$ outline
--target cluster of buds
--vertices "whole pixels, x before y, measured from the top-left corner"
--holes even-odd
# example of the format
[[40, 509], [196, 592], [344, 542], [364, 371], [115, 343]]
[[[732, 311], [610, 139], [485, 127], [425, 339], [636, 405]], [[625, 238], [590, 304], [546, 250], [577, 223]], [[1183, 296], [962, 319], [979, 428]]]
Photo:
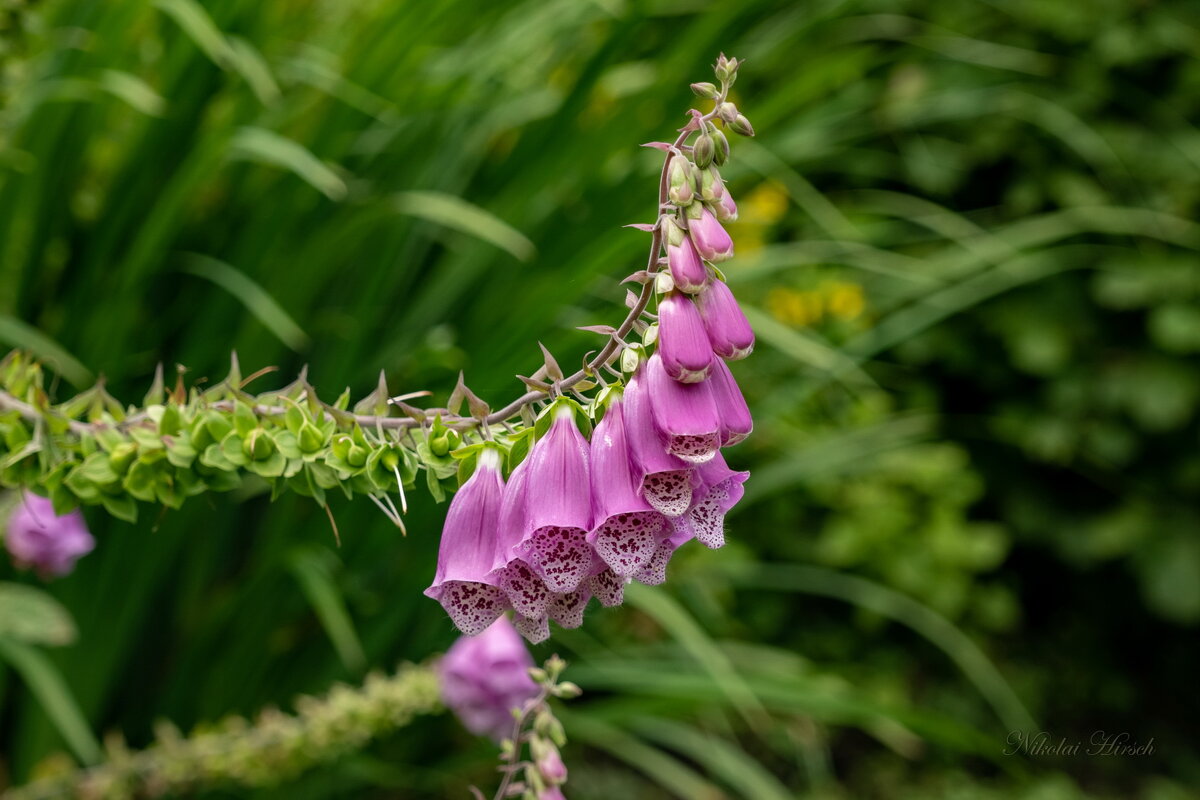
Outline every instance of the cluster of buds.
[[[506, 617], [500, 617], [481, 634], [461, 637], [447, 652], [438, 667], [443, 701], [472, 733], [493, 738], [501, 747], [503, 781], [495, 796], [499, 798], [519, 796], [528, 800], [561, 800], [567, 772], [559, 750], [565, 743], [564, 729], [547, 702], [550, 697], [569, 698], [579, 696], [580, 690], [576, 685], [558, 680], [567, 664], [555, 655], [541, 668], [536, 667], [520, 637]], [[526, 761], [521, 758], [527, 744], [529, 757]]]
[[754, 347], [754, 334], [716, 265], [733, 256], [733, 243], [721, 222], [736, 218], [736, 206], [715, 166], [728, 158], [728, 144], [714, 122], [750, 134], [749, 124], [725, 98], [736, 75], [737, 60], [721, 58], [715, 69], [722, 85], [698, 84], [715, 103], [709, 114], [695, 113], [674, 144], [655, 145], [666, 152], [656, 223], [641, 227], [654, 233], [649, 269], [632, 277], [658, 296], [657, 313], [635, 321], [645, 344], [622, 344], [620, 382], [607, 385], [585, 406], [563, 396], [552, 398], [533, 429], [538, 438], [524, 457], [494, 440], [476, 446], [474, 469], [452, 501], [443, 531], [435, 579], [425, 594], [439, 601], [462, 633], [479, 634], [512, 609], [516, 629], [533, 643], [547, 639], [551, 620], [566, 628], [578, 627], [592, 597], [606, 607], [622, 604], [625, 585], [632, 580], [653, 585], [665, 581], [667, 563], [677, 548], [692, 538], [713, 549], [724, 545], [724, 515], [741, 497], [747, 474], [729, 469], [719, 450], [745, 439], [753, 427], [748, 407], [725, 361], [746, 357]]

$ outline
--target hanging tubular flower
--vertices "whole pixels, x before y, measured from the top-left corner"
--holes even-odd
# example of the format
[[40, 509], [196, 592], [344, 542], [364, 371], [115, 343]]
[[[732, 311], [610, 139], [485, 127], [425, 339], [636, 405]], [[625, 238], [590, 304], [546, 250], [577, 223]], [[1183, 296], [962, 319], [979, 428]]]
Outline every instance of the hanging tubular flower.
[[664, 436], [667, 452], [693, 464], [701, 464], [711, 459], [721, 443], [719, 414], [709, 382], [682, 384], [670, 378], [657, 352], [648, 361], [645, 367], [650, 403], [655, 423]]
[[732, 196], [723, 185], [716, 199], [710, 203], [710, 207], [718, 221], [725, 223], [733, 222], [737, 220], [738, 216], [738, 212], [736, 204]]
[[575, 425], [574, 412], [570, 404], [561, 402], [552, 412], [553, 418], [549, 431], [534, 446], [529, 456], [530, 465], [526, 477], [526, 497], [525, 534], [512, 553], [523, 559], [542, 579], [549, 590], [560, 593], [573, 592], [587, 577], [592, 564], [592, 551], [586, 540], [592, 518], [588, 444]]
[[663, 221], [668, 267], [675, 287], [684, 292], [691, 293], [700, 292], [708, 282], [707, 271], [693, 242], [674, 220], [666, 216]]
[[448, 510], [440, 544], [438, 562], [433, 583], [424, 593], [441, 603], [454, 624], [463, 634], [474, 635], [486, 630], [508, 606], [507, 598], [489, 575], [495, 565], [497, 542], [504, 485], [500, 467], [500, 453], [492, 447], [485, 447], [479, 454], [475, 471], [454, 497]]
[[727, 365], [720, 359], [715, 359], [712, 376], [709, 380], [720, 418], [720, 430], [722, 446], [730, 446], [741, 442], [752, 432], [753, 422], [748, 406], [737, 383]]
[[693, 477], [693, 465], [667, 452], [664, 439], [655, 422], [645, 379], [646, 365], [642, 366], [630, 379], [625, 390], [626, 432], [634, 456], [635, 476], [641, 473], [640, 491], [651, 507], [668, 517], [677, 517], [685, 513], [691, 504]]
[[[539, 641], [525, 632], [543, 628], [550, 593], [541, 578], [525, 561], [512, 555], [513, 548], [522, 540], [526, 526], [526, 481], [530, 459], [526, 458], [511, 473], [504, 493], [500, 517], [495, 567], [487, 579], [503, 590], [517, 615], [514, 621], [517, 629], [531, 641]], [[543, 624], [537, 624], [539, 618]]]
[[723, 358], [736, 360], [746, 357], [754, 349], [755, 337], [749, 323], [729, 288], [723, 281], [715, 279], [696, 297], [696, 305], [713, 351]]
[[654, 553], [667, 525], [663, 513], [654, 509], [638, 491], [640, 481], [634, 472], [633, 458], [627, 438], [624, 403], [621, 395], [614, 393], [604, 416], [592, 432], [591, 469], [593, 507], [596, 524], [586, 538], [598, 555], [616, 576], [630, 576], [640, 571]]
[[708, 377], [713, 359], [713, 349], [709, 342], [700, 314], [690, 298], [678, 292], [671, 292], [661, 298], [658, 305], [659, 326], [657, 352], [662, 359], [665, 370], [672, 379], [685, 383], [698, 383]]
[[725, 545], [724, 528], [724, 516], [744, 495], [743, 483], [749, 478], [749, 472], [740, 472], [730, 469], [719, 452], [714, 459], [698, 468], [701, 484], [695, 495], [695, 501], [685, 516], [679, 520], [676, 530], [693, 536], [702, 544], [711, 549], [717, 549]]
[[727, 260], [733, 256], [733, 244], [732, 240], [711, 211], [702, 203], [693, 203], [687, 210], [689, 233], [697, 251], [703, 259], [716, 263]]
[[513, 727], [512, 709], [520, 707], [538, 694], [538, 688], [528, 673], [534, 662], [508, 618], [502, 615], [477, 635], [460, 637], [448, 650], [438, 666], [442, 699], [469, 731], [478, 735], [486, 735], [498, 742], [512, 735]]
[[44, 577], [65, 575], [72, 571], [77, 560], [94, 548], [95, 541], [88, 529], [81, 513], [77, 510], [60, 516], [55, 513], [51, 500], [29, 493], [22, 493], [20, 502], [9, 519], [5, 544], [16, 565], [23, 568], [33, 567]]

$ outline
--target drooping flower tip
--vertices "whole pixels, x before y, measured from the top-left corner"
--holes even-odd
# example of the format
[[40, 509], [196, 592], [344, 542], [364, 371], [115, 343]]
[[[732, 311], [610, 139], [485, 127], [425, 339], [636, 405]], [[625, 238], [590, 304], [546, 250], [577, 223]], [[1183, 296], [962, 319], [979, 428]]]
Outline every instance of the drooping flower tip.
[[708, 281], [707, 271], [693, 242], [679, 226], [668, 218], [664, 223], [666, 227], [666, 244], [668, 268], [675, 287], [681, 291], [693, 294], [702, 290]]
[[472, 733], [488, 736], [497, 741], [512, 735], [513, 727], [512, 709], [520, 707], [538, 694], [538, 688], [527, 672], [534, 664], [520, 637], [507, 617], [501, 616], [477, 636], [461, 636], [447, 652], [438, 667], [443, 701]]
[[657, 351], [660, 355], [668, 375], [675, 380], [687, 383], [695, 383], [705, 380], [709, 375], [713, 358], [713, 351], [697, 308], [689, 297], [673, 291], [661, 298], [658, 305], [659, 326]]
[[720, 280], [713, 280], [696, 298], [696, 306], [713, 352], [723, 358], [736, 360], [746, 357], [753, 349], [755, 341], [753, 330], [727, 284]]
[[707, 261], [716, 262], [725, 261], [733, 256], [733, 241], [707, 206], [696, 204], [702, 209], [697, 217], [693, 217], [694, 212], [689, 211], [689, 233], [701, 257]]
[[562, 593], [573, 592], [587, 577], [592, 564], [592, 551], [585, 538], [591, 527], [592, 510], [588, 443], [576, 427], [571, 406], [564, 401], [553, 413], [554, 419], [548, 432], [534, 446], [528, 458], [525, 523], [522, 538], [512, 549], [512, 555], [528, 564], [551, 592]]
[[455, 495], [448, 510], [443, 530], [434, 580], [424, 594], [440, 602], [454, 624], [463, 634], [478, 634], [490, 626], [510, 605], [491, 574], [496, 562], [501, 509], [504, 491], [499, 455], [492, 447], [486, 447], [479, 455], [475, 471]]
[[701, 464], [711, 459], [721, 444], [719, 415], [709, 381], [686, 384], [675, 381], [668, 374], [660, 354], [655, 353], [645, 365], [648, 396], [654, 422], [663, 435], [667, 452], [691, 464]]
[[72, 571], [77, 560], [92, 550], [95, 542], [81, 513], [76, 510], [60, 516], [55, 513], [51, 500], [29, 493], [23, 493], [20, 501], [9, 520], [5, 544], [15, 564], [22, 568], [34, 568], [45, 577], [66, 575]]

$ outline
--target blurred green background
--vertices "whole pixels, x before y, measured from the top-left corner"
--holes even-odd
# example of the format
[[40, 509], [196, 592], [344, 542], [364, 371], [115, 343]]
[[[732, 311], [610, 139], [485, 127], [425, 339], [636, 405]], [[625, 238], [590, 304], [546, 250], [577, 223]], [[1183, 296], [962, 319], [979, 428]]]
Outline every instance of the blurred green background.
[[[188, 365], [187, 381], [220, 380], [235, 348], [245, 371], [279, 366], [255, 386], [282, 385], [304, 365], [323, 394], [368, 393], [382, 367], [393, 391], [449, 390], [459, 369], [493, 406], [515, 396], [543, 341], [569, 365], [596, 342], [572, 328], [621, 316], [619, 278], [643, 263], [646, 235], [619, 226], [651, 219], [659, 156], [636, 145], [671, 135], [719, 50], [746, 60], [734, 93], [759, 137], [736, 141], [727, 179], [741, 209], [728, 275], [760, 335], [756, 354], [734, 368], [756, 413], [757, 431], [729, 460], [753, 473], [722, 552], [691, 545], [673, 561], [671, 579], [534, 650], [565, 655], [586, 695], [566, 708], [570, 798], [1187, 798], [1200, 783], [1200, 447], [1200, 224], [1200, 5], [1146, 0], [953, 0], [388, 2], [3, 0], [0, 4], [0, 338], [61, 364], [60, 399], [102, 374], [115, 396], [136, 403], [159, 363]], [[178, 514], [145, 509], [134, 527], [88, 512], [100, 546], [68, 577], [48, 585], [80, 629], [74, 644], [44, 651], [91, 729], [144, 747], [159, 717], [186, 729], [234, 713], [243, 715], [444, 650], [455, 636], [444, 614], [426, 597], [444, 507], [413, 497], [406, 539], [368, 502], [334, 504], [343, 546], [314, 502], [251, 492], [194, 499]], [[425, 718], [348, 758], [270, 791], [213, 788], [215, 797], [467, 797], [467, 783], [493, 786], [494, 749], [443, 716]], [[0, 668], [0, 781], [20, 783], [70, 764], [62, 734], [14, 671]], [[1071, 742], [1123, 731], [1155, 751], [1139, 757], [1004, 755], [1010, 730], [1029, 725]], [[38, 583], [4, 565], [0, 579]]]

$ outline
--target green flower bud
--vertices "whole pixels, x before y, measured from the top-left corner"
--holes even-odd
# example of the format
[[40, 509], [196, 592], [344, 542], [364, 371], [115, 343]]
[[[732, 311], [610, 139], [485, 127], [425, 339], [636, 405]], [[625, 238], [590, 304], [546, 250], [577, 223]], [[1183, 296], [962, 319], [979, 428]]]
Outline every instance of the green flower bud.
[[446, 435], [447, 441], [450, 449], [456, 449], [461, 445], [462, 441], [461, 434], [453, 430], [447, 430]]
[[109, 463], [115, 473], [122, 475], [126, 472], [137, 454], [137, 448], [135, 444], [131, 442], [124, 442], [113, 448], [109, 456]]
[[735, 105], [730, 102], [722, 102], [717, 108], [717, 114], [721, 119], [727, 123], [732, 123], [737, 117], [738, 111]]
[[669, 198], [674, 205], [685, 206], [691, 203], [694, 198], [694, 187], [691, 172], [691, 164], [687, 159], [677, 156], [671, 160], [669, 172]]
[[698, 167], [705, 168], [712, 162], [715, 149], [715, 147], [712, 137], [706, 132], [699, 137], [695, 143], [693, 152], [694, 160]]
[[263, 428], [255, 428], [249, 432], [243, 441], [242, 448], [244, 455], [254, 461], [263, 461], [270, 457], [275, 451], [275, 444]]
[[699, 195], [701, 199], [707, 202], [713, 202], [722, 195], [723, 183], [721, 178], [715, 167], [711, 166], [702, 172], [699, 187]]
[[691, 84], [691, 89], [697, 96], [708, 99], [715, 99], [719, 97], [720, 93], [718, 88], [711, 83], [705, 82]]
[[349, 451], [346, 459], [349, 464], [354, 467], [361, 467], [365, 465], [369, 454], [368, 450], [358, 445], [352, 445]]
[[754, 137], [755, 133], [753, 128], [749, 120], [744, 115], [738, 114], [733, 122], [728, 123], [730, 130], [743, 136]]
[[321, 449], [324, 444], [324, 437], [318, 428], [310, 422], [306, 421], [301, 426], [298, 433], [297, 439], [300, 450], [305, 453], [313, 453]]
[[711, 133], [715, 146], [713, 158], [713, 162], [719, 166], [725, 164], [730, 154], [730, 149], [728, 141], [724, 134], [718, 129], [714, 128]]
[[431, 452], [435, 455], [441, 457], [447, 455], [450, 449], [450, 444], [448, 440], [448, 431], [445, 435], [433, 437], [428, 441]]

